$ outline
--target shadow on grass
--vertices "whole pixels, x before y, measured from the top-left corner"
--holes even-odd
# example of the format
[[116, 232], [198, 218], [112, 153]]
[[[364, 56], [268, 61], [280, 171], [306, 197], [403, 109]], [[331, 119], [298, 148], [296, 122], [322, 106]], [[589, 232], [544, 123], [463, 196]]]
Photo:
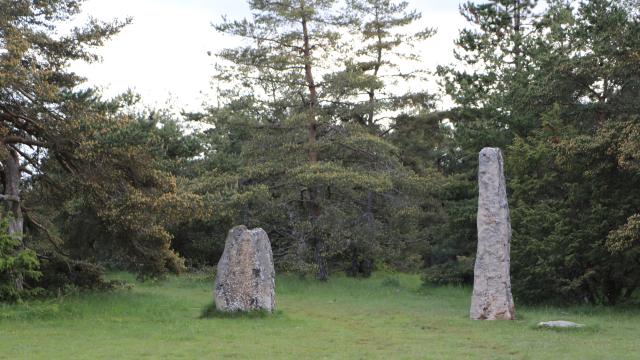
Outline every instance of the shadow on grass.
[[568, 327], [566, 328], [556, 327], [538, 326], [538, 324], [530, 324], [530, 328], [534, 330], [543, 332], [564, 333], [596, 333], [600, 332], [600, 326], [596, 324], [594, 325], [587, 325], [580, 327]]
[[66, 317], [64, 309], [61, 310], [61, 307], [59, 303], [50, 302], [48, 303], [42, 302], [34, 306], [31, 303], [0, 307], [0, 321], [5, 320], [5, 321], [12, 320], [16, 321], [35, 320], [48, 320]]
[[283, 313], [279, 310], [271, 312], [264, 310], [258, 310], [246, 312], [238, 311], [233, 312], [229, 312], [221, 311], [216, 308], [215, 303], [207, 304], [202, 310], [199, 319], [216, 319], [214, 318], [223, 319], [237, 318], [246, 319], [250, 319], [267, 318], [279, 316]]
[[395, 276], [386, 276], [379, 284], [383, 287], [399, 288], [402, 286], [401, 285], [399, 277]]
[[34, 299], [14, 304], [0, 304], [0, 323], [4, 320], [22, 321], [35, 320], [51, 320], [74, 319], [97, 316], [107, 313], [119, 312], [125, 312], [133, 308], [145, 308], [155, 296], [151, 294], [133, 293], [127, 290], [102, 290], [77, 292], [53, 298]]

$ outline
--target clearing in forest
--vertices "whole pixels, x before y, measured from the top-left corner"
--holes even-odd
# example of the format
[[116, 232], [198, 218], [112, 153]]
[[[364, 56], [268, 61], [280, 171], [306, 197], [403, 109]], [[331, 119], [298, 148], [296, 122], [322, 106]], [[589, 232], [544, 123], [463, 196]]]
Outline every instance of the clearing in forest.
[[[640, 351], [640, 311], [620, 308], [584, 307], [559, 308], [518, 306], [516, 298], [516, 321], [469, 321], [470, 287], [444, 287], [422, 288], [418, 276], [376, 273], [372, 278], [362, 280], [335, 276], [325, 284], [291, 275], [279, 276], [277, 280], [277, 313], [270, 315], [199, 319], [203, 308], [212, 302], [212, 277], [184, 276], [157, 282], [136, 283], [134, 289], [105, 293], [91, 293], [40, 302], [28, 302], [16, 305], [0, 305], [0, 359], [212, 359], [216, 358], [261, 359], [511, 359], [636, 359]], [[586, 329], [567, 331], [542, 330], [534, 328], [537, 321], [564, 319], [586, 324]], [[116, 277], [131, 279], [128, 274], [115, 274]]]

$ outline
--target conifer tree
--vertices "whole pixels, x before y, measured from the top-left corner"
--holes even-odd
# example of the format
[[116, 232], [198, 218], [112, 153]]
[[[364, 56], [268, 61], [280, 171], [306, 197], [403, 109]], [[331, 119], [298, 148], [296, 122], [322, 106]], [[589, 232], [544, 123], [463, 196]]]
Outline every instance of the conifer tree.
[[331, 103], [343, 121], [355, 121], [374, 134], [382, 136], [387, 134], [393, 129], [396, 116], [425, 112], [432, 109], [434, 104], [434, 96], [423, 90], [406, 91], [409, 87], [418, 88], [425, 80], [426, 71], [420, 66], [421, 59], [416, 47], [424, 45], [423, 41], [435, 34], [435, 30], [427, 27], [419, 31], [411, 30], [421, 18], [421, 14], [414, 10], [409, 10], [409, 4], [405, 1], [375, 0], [351, 0], [346, 3], [350, 20], [351, 36], [356, 44], [345, 59], [345, 69], [331, 74], [331, 78], [336, 84], [327, 91], [333, 98]]
[[[68, 68], [71, 61], [95, 62], [99, 60], [95, 50], [129, 23], [129, 19], [109, 22], [90, 20], [82, 26], [66, 30], [66, 23], [80, 13], [82, 1], [58, 0], [44, 1], [16, 0], [0, 2], [0, 159], [3, 184], [1, 198], [5, 207], [4, 217], [9, 218], [8, 231], [18, 242], [16, 254], [37, 253], [39, 260], [54, 263], [59, 260], [71, 270], [71, 263], [97, 260], [96, 248], [107, 247], [117, 250], [118, 257], [110, 259], [144, 275], [159, 275], [170, 269], [178, 272], [183, 268], [181, 259], [171, 248], [171, 237], [160, 214], [168, 215], [180, 205], [174, 178], [163, 170], [150, 150], [154, 135], [135, 116], [123, 110], [132, 98], [128, 94], [106, 101], [92, 88], [79, 88], [85, 80]], [[68, 220], [94, 220], [89, 215], [94, 215], [97, 222], [93, 230], [74, 237], [63, 224]], [[20, 271], [16, 271], [15, 291], [19, 294], [25, 285]], [[29, 287], [51, 285], [29, 282]], [[105, 231], [97, 235], [96, 228]]]
[[[231, 65], [216, 78], [221, 81], [234, 79], [228, 74], [240, 74], [242, 79], [239, 85], [229, 81], [225, 107], [211, 110], [209, 118], [217, 126], [210, 134], [245, 134], [240, 154], [241, 170], [237, 173], [240, 191], [254, 191], [265, 185], [272, 196], [265, 207], [278, 210], [270, 216], [249, 217], [251, 221], [259, 220], [269, 223], [275, 247], [292, 258], [290, 262], [303, 266], [311, 257], [318, 279], [327, 279], [329, 263], [349, 262], [353, 273], [370, 273], [374, 259], [379, 257], [383, 250], [399, 249], [408, 242], [419, 243], [415, 239], [420, 224], [407, 219], [406, 234], [396, 232], [397, 244], [383, 242], [395, 233], [389, 222], [399, 220], [401, 207], [420, 215], [419, 206], [405, 193], [409, 187], [427, 194], [431, 189], [402, 168], [395, 147], [358, 123], [346, 120], [334, 105], [342, 99], [352, 109], [342, 108], [353, 114], [354, 101], [349, 89], [355, 89], [354, 83], [344, 77], [347, 72], [335, 68], [335, 59], [350, 58], [338, 35], [356, 24], [351, 18], [338, 11], [335, 3], [327, 1], [296, 1], [274, 2], [251, 1], [250, 6], [254, 12], [253, 21], [224, 22], [216, 29], [248, 39], [247, 46], [225, 50], [219, 55]], [[374, 207], [383, 215], [374, 217]], [[396, 199], [385, 203], [384, 198]]]
[[[586, 301], [596, 303], [614, 303], [632, 295], [637, 286], [637, 277], [633, 275], [638, 256], [633, 230], [638, 199], [633, 195], [636, 179], [630, 167], [634, 144], [625, 134], [634, 132], [637, 113], [637, 71], [638, 17], [623, 4], [607, 0], [592, 0], [585, 2], [549, 1], [534, 14], [532, 3], [492, 1], [464, 6], [467, 17], [480, 28], [463, 32], [458, 45], [464, 52], [457, 57], [470, 67], [461, 70], [441, 68], [445, 85], [460, 107], [453, 110], [454, 136], [462, 151], [457, 167], [467, 158], [472, 159], [482, 146], [499, 146], [504, 148], [513, 231], [512, 248], [512, 282], [515, 295], [526, 301]], [[475, 164], [470, 160], [466, 169], [469, 190], [473, 189]], [[474, 207], [468, 207], [468, 224], [471, 230]], [[465, 175], [464, 166], [456, 170]], [[463, 207], [448, 207], [449, 212]], [[516, 5], [525, 6], [518, 13]]]
[[[74, 60], [94, 61], [98, 58], [89, 50], [101, 44], [119, 31], [127, 22], [102, 23], [93, 21], [64, 35], [54, 35], [55, 29], [80, 11], [81, 2], [65, 0], [45, 1], [17, 0], [0, 2], [0, 43], [3, 50], [0, 54], [0, 158], [3, 177], [3, 200], [9, 219], [8, 230], [10, 235], [22, 239], [24, 228], [24, 216], [20, 191], [23, 176], [40, 173], [43, 158], [52, 157], [71, 172], [75, 168], [70, 153], [75, 144], [72, 128], [75, 120], [68, 113], [78, 99], [71, 91], [82, 81], [77, 75], [67, 69], [68, 62]], [[21, 290], [22, 284], [19, 278], [15, 285]]]
[[[244, 85], [252, 89], [257, 85], [268, 92], [274, 101], [282, 101], [282, 96], [295, 96], [297, 103], [289, 104], [295, 106], [297, 114], [305, 119], [307, 136], [305, 145], [307, 159], [310, 169], [318, 164], [319, 159], [317, 139], [320, 114], [317, 82], [318, 70], [324, 57], [336, 48], [337, 33], [326, 26], [333, 21], [331, 12], [334, 0], [291, 0], [283, 1], [253, 0], [248, 3], [254, 15], [253, 23], [246, 20], [230, 22], [226, 21], [216, 26], [216, 30], [232, 35], [240, 36], [251, 41], [248, 46], [222, 51], [218, 56], [233, 63], [243, 78]], [[313, 186], [305, 189], [305, 203], [311, 223], [315, 223], [320, 215], [319, 189]], [[315, 236], [312, 240], [319, 279], [326, 280], [328, 274], [323, 253], [324, 245], [321, 237]], [[300, 126], [296, 120], [291, 126]]]

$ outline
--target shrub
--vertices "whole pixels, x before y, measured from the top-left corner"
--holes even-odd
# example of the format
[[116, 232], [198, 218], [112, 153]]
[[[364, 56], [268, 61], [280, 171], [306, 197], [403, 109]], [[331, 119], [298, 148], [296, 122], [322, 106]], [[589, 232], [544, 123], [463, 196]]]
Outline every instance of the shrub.
[[21, 248], [21, 238], [13, 236], [8, 233], [8, 218], [4, 217], [0, 220], [0, 301], [17, 301], [24, 297], [38, 292], [39, 288], [31, 288], [23, 285], [27, 279], [38, 279], [41, 275], [39, 268], [39, 262], [36, 254], [33, 250]]
[[454, 262], [449, 262], [432, 266], [426, 269], [423, 275], [423, 282], [429, 284], [469, 284], [473, 282], [473, 270], [474, 258], [461, 256], [458, 256]]

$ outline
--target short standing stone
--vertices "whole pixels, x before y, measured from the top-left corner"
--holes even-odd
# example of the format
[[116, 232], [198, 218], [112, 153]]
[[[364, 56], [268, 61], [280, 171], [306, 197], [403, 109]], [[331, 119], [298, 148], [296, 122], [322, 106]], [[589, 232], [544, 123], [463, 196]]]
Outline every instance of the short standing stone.
[[218, 264], [215, 285], [214, 298], [217, 309], [228, 312], [262, 310], [271, 311], [275, 310], [275, 274], [271, 246], [266, 232], [260, 228], [249, 230], [243, 224], [230, 230], [227, 237], [223, 254]]
[[479, 194], [477, 220], [478, 238], [477, 252], [474, 271], [474, 283], [470, 314], [470, 318], [478, 320], [491, 320], [500, 319], [513, 320], [515, 316], [510, 279], [510, 247], [511, 231], [509, 210], [507, 201], [502, 152], [497, 148], [483, 148], [479, 155]]

